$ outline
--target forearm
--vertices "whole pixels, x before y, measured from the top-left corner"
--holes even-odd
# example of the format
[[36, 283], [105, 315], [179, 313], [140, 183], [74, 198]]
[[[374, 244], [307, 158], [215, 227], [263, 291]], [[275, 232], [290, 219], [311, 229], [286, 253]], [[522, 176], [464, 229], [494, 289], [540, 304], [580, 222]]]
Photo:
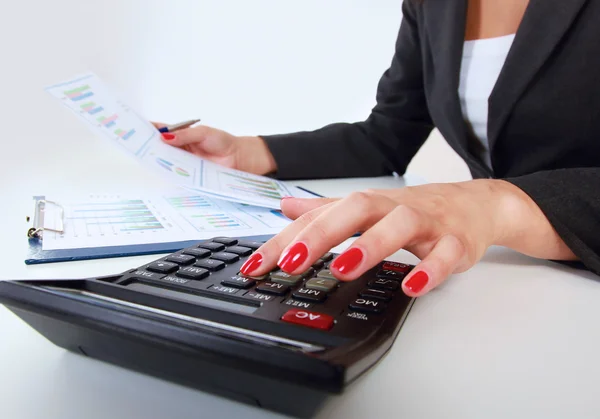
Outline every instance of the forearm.
[[377, 134], [367, 128], [366, 123], [358, 123], [352, 124], [341, 123], [329, 125], [314, 131], [262, 137], [265, 141], [277, 164], [277, 177], [282, 179], [313, 178], [365, 177], [389, 174], [395, 170], [382, 151], [372, 139]]

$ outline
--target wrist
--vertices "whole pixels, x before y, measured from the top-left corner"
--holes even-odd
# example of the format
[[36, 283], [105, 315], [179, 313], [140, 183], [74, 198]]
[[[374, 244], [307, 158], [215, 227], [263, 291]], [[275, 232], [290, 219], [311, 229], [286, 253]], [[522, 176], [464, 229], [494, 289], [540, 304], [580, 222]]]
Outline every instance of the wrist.
[[236, 152], [236, 167], [240, 170], [255, 174], [264, 175], [276, 172], [277, 166], [273, 155], [262, 138], [255, 136], [245, 136], [237, 138], [238, 146]]
[[531, 199], [521, 190], [517, 187], [503, 180], [485, 180], [489, 188], [491, 195], [488, 201], [488, 210], [492, 216], [493, 224], [493, 240], [492, 244], [501, 246], [510, 247], [524, 234], [524, 226], [528, 217], [531, 212], [530, 204]]
[[507, 247], [530, 256], [544, 259], [567, 260], [572, 260], [576, 258], [555, 230], [546, 216], [533, 199], [520, 188], [505, 180], [490, 180], [490, 189], [494, 198], [490, 209], [493, 215], [495, 232], [493, 244]]

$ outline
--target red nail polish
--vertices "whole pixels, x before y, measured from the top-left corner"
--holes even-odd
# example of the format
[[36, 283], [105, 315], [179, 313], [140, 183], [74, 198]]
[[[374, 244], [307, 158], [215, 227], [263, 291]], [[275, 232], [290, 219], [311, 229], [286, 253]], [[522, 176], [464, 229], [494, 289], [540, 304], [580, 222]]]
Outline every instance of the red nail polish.
[[285, 272], [290, 273], [294, 271], [303, 264], [306, 260], [308, 256], [308, 249], [306, 245], [302, 242], [298, 242], [289, 248], [287, 252], [282, 255], [277, 265]]
[[343, 253], [339, 256], [332, 262], [331, 267], [337, 270], [341, 273], [346, 274], [352, 271], [359, 265], [363, 258], [363, 253], [360, 249], [356, 248], [351, 248]]
[[242, 274], [248, 275], [257, 269], [262, 263], [263, 259], [261, 254], [259, 253], [255, 253], [250, 256], [242, 266], [239, 271], [243, 273]]
[[417, 294], [423, 290], [427, 284], [429, 280], [428, 274], [423, 271], [420, 271], [413, 275], [406, 281], [404, 285], [406, 289], [415, 294]]
[[162, 133], [162, 136], [165, 140], [170, 141], [175, 139], [175, 135], [171, 133]]

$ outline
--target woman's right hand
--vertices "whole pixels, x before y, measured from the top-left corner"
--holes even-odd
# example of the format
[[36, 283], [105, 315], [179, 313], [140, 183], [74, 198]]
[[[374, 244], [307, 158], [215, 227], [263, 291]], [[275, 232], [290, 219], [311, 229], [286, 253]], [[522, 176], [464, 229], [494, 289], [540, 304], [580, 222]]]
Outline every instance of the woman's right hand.
[[[238, 137], [221, 130], [207, 126], [201, 125], [194, 127], [162, 134], [163, 141], [167, 144], [181, 148], [202, 158], [227, 167], [251, 173], [263, 175], [271, 173], [277, 170], [274, 158], [263, 139], [259, 137]], [[153, 123], [158, 128], [166, 125], [161, 123]]]

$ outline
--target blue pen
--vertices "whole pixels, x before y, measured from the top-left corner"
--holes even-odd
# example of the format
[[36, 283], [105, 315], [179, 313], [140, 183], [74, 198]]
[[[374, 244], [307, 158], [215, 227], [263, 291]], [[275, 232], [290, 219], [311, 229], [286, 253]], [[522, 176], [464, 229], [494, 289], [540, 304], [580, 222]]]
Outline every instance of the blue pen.
[[164, 133], [171, 132], [187, 128], [201, 121], [199, 120], [201, 119], [193, 119], [195, 120], [190, 120], [171, 125], [168, 125], [164, 127], [158, 129], [159, 132]]

